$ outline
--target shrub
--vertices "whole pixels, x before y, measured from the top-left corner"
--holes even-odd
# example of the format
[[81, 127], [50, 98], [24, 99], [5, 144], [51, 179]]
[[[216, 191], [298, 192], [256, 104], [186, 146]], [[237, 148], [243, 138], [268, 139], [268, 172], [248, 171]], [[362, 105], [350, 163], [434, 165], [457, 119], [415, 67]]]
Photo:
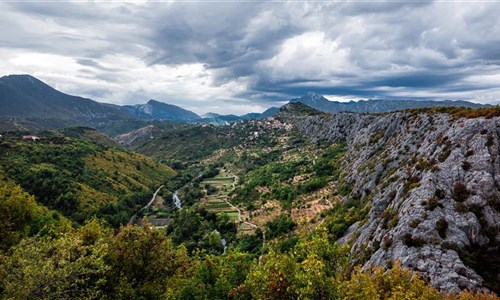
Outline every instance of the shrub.
[[438, 200], [434, 197], [432, 197], [428, 200], [426, 209], [433, 211], [438, 206], [442, 208], [443, 206], [442, 204], [438, 202]]
[[459, 202], [457, 203], [456, 203], [454, 207], [457, 212], [461, 213], [465, 213], [469, 211], [467, 206], [464, 204]]
[[470, 204], [472, 205], [468, 206], [468, 211], [473, 213], [478, 219], [481, 217], [482, 206], [481, 206], [477, 204]]
[[338, 189], [339, 194], [343, 196], [346, 196], [350, 194], [352, 190], [352, 186], [345, 184], [343, 185], [341, 185]]
[[403, 243], [409, 247], [420, 247], [424, 245], [425, 245], [425, 241], [421, 238], [419, 237], [415, 237], [411, 234], [409, 233], [407, 233], [403, 235], [402, 238]]
[[445, 218], [440, 218], [436, 223], [436, 229], [441, 238], [446, 238], [446, 232], [448, 228], [448, 223]]
[[455, 243], [453, 243], [448, 241], [444, 241], [441, 245], [442, 248], [452, 250], [456, 250], [454, 251], [459, 252], [460, 250], [459, 246]]
[[387, 237], [384, 237], [382, 242], [381, 245], [382, 249], [386, 251], [389, 247], [391, 247], [393, 241], [392, 238], [385, 236]]
[[397, 213], [395, 213], [391, 219], [387, 224], [387, 228], [390, 229], [394, 228], [399, 222], [399, 217]]
[[413, 220], [409, 222], [409, 227], [414, 228], [416, 228], [421, 222], [421, 220], [419, 219], [413, 219]]
[[487, 204], [491, 206], [493, 208], [498, 211], [500, 211], [500, 197], [496, 196], [492, 196], [488, 198], [487, 199]]
[[[443, 149], [441, 153], [439, 154], [438, 159], [440, 162], [444, 162], [449, 156], [451, 153], [451, 145], [449, 141], [445, 140]], [[444, 138], [443, 139], [444, 141]]]
[[377, 142], [381, 139], [382, 139], [384, 135], [384, 130], [382, 129], [380, 129], [371, 135], [369, 143], [371, 144], [375, 144]]
[[490, 134], [490, 137], [489, 135], [485, 144], [488, 148], [489, 147], [493, 146], [494, 142], [493, 138]]
[[462, 169], [466, 171], [470, 170], [471, 166], [471, 165], [468, 161], [464, 161], [462, 164]]
[[456, 182], [453, 186], [453, 190], [452, 197], [455, 201], [459, 202], [463, 202], [464, 201], [469, 197], [470, 193], [464, 184], [460, 182]]
[[446, 195], [444, 191], [441, 189], [436, 189], [435, 194], [434, 192], [435, 197], [437, 197], [439, 199], [444, 199]]
[[297, 224], [292, 220], [290, 216], [286, 215], [282, 215], [277, 218], [273, 220], [266, 223], [266, 227], [267, 227], [266, 233], [267, 237], [271, 239], [275, 237], [277, 237], [283, 235], [292, 231], [296, 228]]

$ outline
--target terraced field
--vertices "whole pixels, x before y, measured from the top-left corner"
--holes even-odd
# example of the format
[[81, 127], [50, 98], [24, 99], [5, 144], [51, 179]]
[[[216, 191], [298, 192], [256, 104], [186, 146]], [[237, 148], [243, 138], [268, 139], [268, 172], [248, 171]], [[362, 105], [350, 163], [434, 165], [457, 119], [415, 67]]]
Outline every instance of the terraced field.
[[[225, 213], [231, 220], [238, 221], [238, 211], [227, 203], [228, 195], [233, 189], [233, 184], [235, 181], [235, 177], [222, 171], [215, 177], [203, 180], [200, 185], [205, 188], [206, 193], [206, 197], [202, 201], [202, 205], [208, 210], [212, 212], [221, 213]], [[213, 190], [209, 193], [208, 192], [209, 190]]]

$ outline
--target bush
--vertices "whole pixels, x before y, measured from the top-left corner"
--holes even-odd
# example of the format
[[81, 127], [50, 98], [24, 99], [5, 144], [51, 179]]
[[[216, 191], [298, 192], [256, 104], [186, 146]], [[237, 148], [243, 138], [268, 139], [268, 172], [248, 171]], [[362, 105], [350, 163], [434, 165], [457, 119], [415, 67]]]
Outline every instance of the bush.
[[493, 208], [498, 211], [500, 211], [500, 197], [494, 195], [488, 198], [487, 199], [487, 204], [491, 206]]
[[464, 161], [462, 164], [462, 169], [466, 171], [470, 170], [471, 166], [471, 165], [468, 161]]
[[438, 206], [442, 208], [443, 206], [442, 204], [438, 202], [438, 200], [434, 197], [432, 197], [428, 200], [426, 209], [433, 211]]
[[469, 211], [467, 206], [464, 204], [460, 202], [456, 203], [454, 207], [457, 212], [461, 213], [465, 213]]
[[451, 148], [447, 147], [438, 155], [438, 160], [441, 162], [443, 162], [448, 158], [451, 153]]
[[446, 238], [446, 232], [448, 228], [448, 223], [445, 218], [440, 218], [436, 223], [436, 229], [441, 238]]
[[486, 147], [490, 147], [494, 145], [494, 141], [492, 136], [490, 136], [492, 135], [488, 136], [486, 143], [485, 142]]
[[382, 242], [381, 245], [382, 249], [386, 251], [389, 247], [391, 247], [393, 241], [392, 238], [385, 236], [387, 237], [384, 237]]
[[446, 195], [444, 191], [441, 189], [436, 189], [435, 194], [434, 192], [435, 197], [437, 197], [439, 199], [444, 199]]
[[325, 187], [328, 183], [327, 179], [325, 178], [319, 177], [321, 178], [314, 178], [308, 181], [303, 185], [300, 188], [301, 192], [304, 193], [309, 193]]
[[414, 228], [416, 228], [421, 222], [421, 220], [419, 219], [413, 219], [413, 220], [409, 222], [409, 227]]
[[297, 224], [292, 220], [290, 216], [286, 215], [282, 215], [277, 218], [273, 220], [266, 223], [267, 230], [266, 231], [266, 236], [271, 239], [275, 237], [277, 237], [283, 235], [292, 231], [296, 228]]
[[452, 197], [455, 201], [460, 202], [466, 201], [470, 194], [470, 193], [464, 184], [460, 182], [456, 182], [453, 186], [453, 190]]
[[419, 237], [415, 237], [411, 234], [409, 233], [407, 233], [403, 235], [401, 239], [402, 239], [403, 243], [404, 244], [409, 247], [420, 247], [424, 245], [425, 245], [425, 241], [421, 238]]

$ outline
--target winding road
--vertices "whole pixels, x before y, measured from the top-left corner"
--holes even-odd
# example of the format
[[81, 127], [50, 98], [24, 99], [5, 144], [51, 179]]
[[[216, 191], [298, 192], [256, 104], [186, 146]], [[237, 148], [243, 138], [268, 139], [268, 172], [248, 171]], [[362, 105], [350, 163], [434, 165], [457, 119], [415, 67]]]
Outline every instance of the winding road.
[[[156, 199], [157, 195], [159, 192], [164, 186], [165, 185], [161, 185], [155, 192], [153, 195], [152, 199], [148, 202], [148, 204], [139, 210], [139, 211], [148, 209], [154, 202]], [[138, 212], [131, 217], [127, 224], [129, 225], [134, 223], [136, 217]]]
[[[258, 229], [260, 228], [256, 225], [247, 221], [245, 221], [243, 220], [241, 215], [242, 213], [240, 209], [232, 204], [226, 197], [225, 201], [226, 203], [238, 212], [238, 221], [241, 223], [243, 223], [248, 225], [256, 229]], [[265, 230], [261, 230], [263, 238], [263, 248], [265, 245], [266, 241]], [[234, 190], [235, 188], [235, 182], [237, 181], [237, 177], [235, 176], [234, 175], [234, 180], [232, 184], [233, 188]]]

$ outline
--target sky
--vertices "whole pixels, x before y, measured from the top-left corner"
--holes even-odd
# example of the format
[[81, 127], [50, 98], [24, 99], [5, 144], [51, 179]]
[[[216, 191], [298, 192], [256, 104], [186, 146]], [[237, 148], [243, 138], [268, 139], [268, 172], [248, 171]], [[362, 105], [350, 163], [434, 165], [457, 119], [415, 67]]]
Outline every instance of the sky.
[[137, 1], [133, 2], [103, 1], [44, 2], [22, 1], [0, 1], [0, 76], [12, 74], [30, 74], [66, 93], [90, 98], [102, 102], [121, 104], [138, 104], [153, 99], [181, 106], [200, 114], [210, 112], [242, 114], [261, 111], [312, 91], [325, 95], [330, 100], [343, 101], [362, 99], [458, 99], [498, 105], [500, 97], [500, 1], [392, 1], [388, 2], [372, 1], [345, 2], [263, 1]]

